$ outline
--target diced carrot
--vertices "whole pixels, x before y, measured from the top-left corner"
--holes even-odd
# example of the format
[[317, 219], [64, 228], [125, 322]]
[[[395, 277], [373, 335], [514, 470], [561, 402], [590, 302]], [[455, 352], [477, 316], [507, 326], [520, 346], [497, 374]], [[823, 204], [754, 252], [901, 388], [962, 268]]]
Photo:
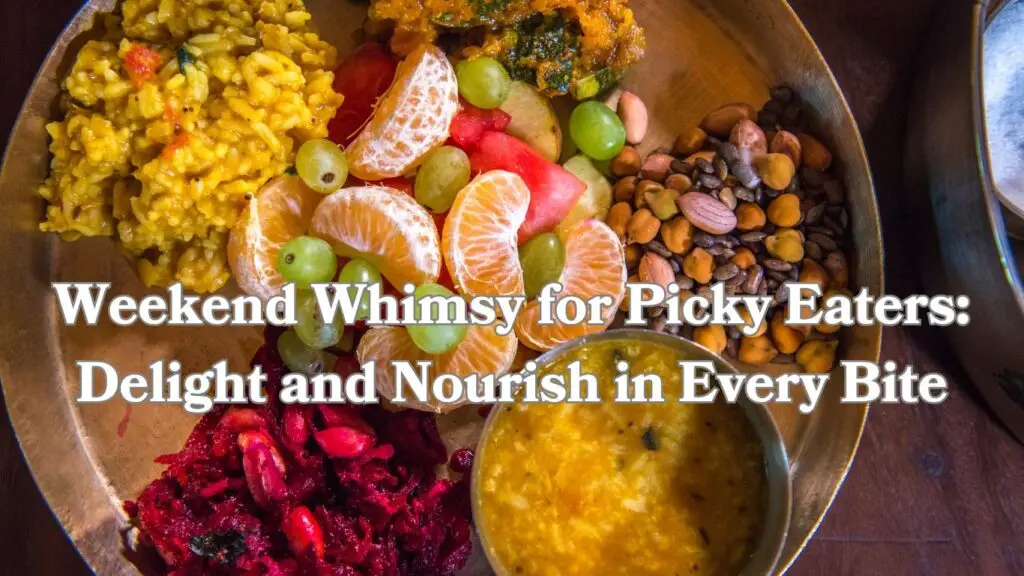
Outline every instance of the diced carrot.
[[175, 136], [173, 140], [165, 146], [161, 153], [161, 157], [165, 159], [170, 159], [176, 150], [187, 145], [189, 141], [189, 134], [186, 132], [182, 132]]
[[148, 80], [154, 76], [162, 63], [162, 59], [159, 53], [141, 44], [134, 44], [124, 58], [124, 67], [129, 77], [132, 81], [136, 88], [140, 87]]

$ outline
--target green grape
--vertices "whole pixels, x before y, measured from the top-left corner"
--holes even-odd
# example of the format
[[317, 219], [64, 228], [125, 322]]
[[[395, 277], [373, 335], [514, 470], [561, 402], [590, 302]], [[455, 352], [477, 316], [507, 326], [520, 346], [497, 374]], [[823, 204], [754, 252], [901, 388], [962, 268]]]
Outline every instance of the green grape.
[[[468, 331], [468, 325], [436, 324], [432, 325], [407, 325], [407, 330], [414, 343], [423, 351], [430, 354], [441, 354], [456, 348], [465, 338]], [[417, 287], [412, 296], [417, 300], [430, 296], [452, 297], [455, 293], [438, 284], [429, 283]], [[429, 312], [429, 320], [439, 320], [439, 305], [431, 305]], [[450, 305], [448, 317], [455, 318], [455, 310]], [[414, 315], [414, 319], [421, 320], [421, 315], [417, 306]]]
[[604, 104], [596, 101], [586, 101], [577, 106], [570, 117], [570, 132], [572, 139], [580, 150], [592, 159], [600, 161], [608, 160], [616, 156], [622, 149], [625, 143], [625, 130], [622, 122], [614, 111]]
[[295, 331], [291, 329], [280, 335], [277, 344], [278, 352], [285, 364], [292, 372], [305, 374], [310, 376], [321, 373], [330, 368], [327, 357], [324, 351], [311, 348], [304, 344]]
[[422, 205], [437, 213], [443, 213], [449, 210], [458, 192], [468, 184], [470, 179], [470, 164], [467, 154], [460, 149], [450, 146], [444, 146], [429, 153], [417, 172], [415, 183], [415, 199]]
[[295, 159], [295, 167], [299, 176], [307, 186], [316, 191], [325, 194], [331, 193], [341, 188], [344, 184], [348, 175], [348, 165], [345, 153], [337, 144], [325, 139], [315, 139], [304, 142], [298, 149]]
[[[382, 280], [381, 274], [373, 264], [364, 259], [354, 259], [346, 263], [339, 274], [337, 282], [348, 284], [380, 284]], [[368, 285], [359, 301], [356, 319], [363, 319], [368, 317], [370, 313], [370, 299]], [[354, 285], [349, 288], [349, 293], [354, 295], [357, 289]]]
[[459, 90], [462, 97], [472, 105], [482, 109], [492, 109], [501, 106], [508, 97], [511, 86], [511, 80], [507, 71], [495, 58], [485, 56], [461, 61], [456, 65], [456, 72]]
[[311, 348], [322, 349], [338, 344], [341, 340], [344, 332], [344, 325], [339, 318], [335, 318], [333, 322], [326, 322], [320, 312], [315, 295], [312, 291], [301, 291], [297, 297], [296, 306], [296, 314], [297, 322], [294, 329], [301, 341]]
[[286, 281], [295, 283], [298, 288], [308, 288], [311, 283], [324, 282], [330, 282], [337, 269], [337, 259], [330, 245], [324, 240], [308, 236], [297, 236], [283, 245], [277, 258], [277, 270]]
[[539, 295], [544, 286], [556, 282], [560, 279], [566, 260], [565, 246], [555, 233], [543, 233], [534, 237], [519, 249], [519, 256], [524, 276], [525, 291], [528, 298], [533, 298]]

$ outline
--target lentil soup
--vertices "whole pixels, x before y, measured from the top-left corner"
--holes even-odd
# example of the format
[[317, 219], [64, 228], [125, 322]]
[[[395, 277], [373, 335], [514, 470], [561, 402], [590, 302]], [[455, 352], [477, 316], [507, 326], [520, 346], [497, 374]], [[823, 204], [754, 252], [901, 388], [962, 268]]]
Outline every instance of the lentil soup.
[[[764, 450], [742, 407], [721, 402], [705, 405], [677, 403], [682, 384], [677, 362], [686, 358], [679, 352], [662, 344], [620, 340], [594, 343], [561, 357], [541, 373], [565, 373], [570, 362], [580, 360], [582, 372], [597, 375], [602, 404], [514, 404], [502, 407], [478, 453], [477, 527], [492, 559], [510, 573], [531, 575], [610, 574], [739, 574], [752, 556], [766, 516], [767, 486]], [[613, 404], [615, 363], [625, 357], [632, 373], [659, 374], [663, 380], [664, 403]]]

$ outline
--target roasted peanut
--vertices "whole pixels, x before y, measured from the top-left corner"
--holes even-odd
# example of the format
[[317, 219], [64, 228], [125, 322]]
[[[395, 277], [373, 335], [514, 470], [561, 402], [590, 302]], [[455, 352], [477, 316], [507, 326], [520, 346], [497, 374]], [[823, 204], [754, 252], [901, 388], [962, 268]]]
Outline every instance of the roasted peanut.
[[632, 270], [636, 269], [644, 253], [642, 248], [639, 245], [631, 244], [624, 247], [625, 258], [624, 257], [627, 270]]
[[648, 192], [655, 192], [663, 187], [661, 184], [652, 180], [643, 179], [638, 181], [634, 192], [633, 199], [634, 207], [638, 209], [646, 207], [646, 197]]
[[802, 157], [802, 147], [797, 136], [790, 132], [783, 130], [777, 133], [770, 140], [769, 152], [788, 155], [793, 162], [794, 166], [801, 167]]
[[611, 170], [613, 175], [620, 177], [634, 176], [639, 173], [641, 166], [641, 158], [639, 152], [631, 146], [624, 146], [620, 152], [612, 159], [611, 166]]
[[748, 104], [742, 103], [736, 103], [723, 106], [711, 112], [705, 116], [700, 125], [703, 130], [710, 134], [723, 138], [728, 137], [733, 127], [742, 119], [753, 120], [757, 119], [757, 112], [753, 107]]
[[831, 275], [831, 280], [830, 287], [836, 289], [845, 289], [849, 283], [849, 268], [846, 257], [841, 251], [835, 251], [829, 253], [825, 258], [823, 264], [825, 268]]
[[696, 247], [684, 258], [683, 265], [683, 270], [685, 274], [700, 284], [707, 284], [711, 281], [714, 265], [714, 259], [707, 251], [700, 247]]
[[694, 153], [688, 156], [684, 159], [684, 163], [694, 165], [696, 165], [698, 158], [710, 163], [713, 160], [715, 153], [709, 150], [703, 150]]
[[798, 224], [801, 218], [800, 203], [799, 197], [794, 194], [788, 193], [777, 196], [768, 206], [767, 215], [768, 220], [777, 226], [782, 227], [792, 227]]
[[761, 229], [766, 224], [766, 215], [763, 209], [757, 203], [743, 203], [738, 206], [736, 210], [737, 222], [736, 228], [742, 231], [752, 231]]
[[692, 180], [688, 175], [677, 173], [678, 174], [673, 174], [667, 177], [665, 181], [665, 186], [684, 193], [690, 190], [693, 186]]
[[679, 134], [676, 139], [673, 147], [673, 151], [676, 155], [683, 156], [688, 156], [702, 149], [707, 139], [708, 134], [702, 129], [695, 125]]
[[616, 202], [632, 202], [636, 190], [638, 179], [636, 176], [627, 176], [616, 182], [613, 193]]
[[768, 251], [773, 257], [786, 262], [795, 263], [801, 261], [804, 257], [803, 235], [799, 231], [791, 229], [778, 229], [776, 233], [765, 238], [764, 242]]
[[661, 189], [645, 193], [646, 206], [662, 221], [670, 219], [679, 213], [679, 209], [676, 202], [680, 196], [680, 192], [670, 188], [659, 188]]
[[[853, 294], [849, 290], [843, 289], [830, 289], [824, 293], [820, 300], [820, 309], [824, 310], [830, 298], [834, 296], [841, 296], [847, 298], [852, 298]], [[826, 322], [824, 314], [821, 321], [815, 328], [819, 333], [826, 334], [833, 334], [838, 332], [843, 327], [840, 325]]]
[[731, 261], [744, 270], [745, 270], [756, 263], [756, 256], [748, 247], [740, 247], [736, 249], [735, 254], [732, 258]]
[[646, 134], [648, 129], [648, 112], [646, 107], [642, 100], [635, 94], [628, 91], [623, 91], [619, 98], [618, 105], [618, 114], [622, 120], [625, 130], [627, 142], [631, 144], [638, 144], [642, 141]]
[[728, 340], [724, 327], [720, 325], [709, 325], [696, 327], [693, 333], [693, 340], [698, 344], [717, 354], [721, 354], [725, 350]]
[[790, 158], [786, 154], [771, 153], [755, 157], [754, 163], [763, 182], [772, 189], [779, 190], [784, 190], [788, 187], [796, 172], [795, 166]]
[[813, 373], [827, 373], [831, 371], [834, 365], [839, 342], [835, 340], [831, 341], [819, 340], [809, 340], [802, 345], [796, 354], [796, 362], [801, 365], [806, 372]]
[[684, 217], [679, 216], [663, 224], [661, 228], [661, 233], [662, 239], [666, 247], [675, 254], [684, 254], [688, 252], [693, 244], [693, 225]]
[[[746, 306], [741, 306], [738, 310], [744, 321], [743, 329], [746, 334], [746, 329], [754, 326], [753, 318], [749, 310]], [[756, 333], [751, 336], [758, 337], [764, 335], [768, 328], [767, 323], [763, 322], [758, 326], [756, 328]]]
[[628, 202], [618, 202], [610, 208], [606, 221], [609, 226], [623, 242], [626, 238], [627, 226], [633, 214], [633, 210], [631, 206]]
[[670, 166], [674, 158], [668, 154], [660, 153], [652, 153], [643, 161], [640, 174], [642, 178], [664, 183], [664, 181], [670, 172]]
[[749, 338], [747, 337], [742, 338], [738, 354], [738, 359], [742, 362], [752, 365], [762, 365], [770, 363], [778, 354], [778, 350], [773, 345], [769, 337], [763, 335]]
[[656, 238], [660, 228], [661, 222], [651, 211], [646, 208], [642, 208], [633, 213], [627, 225], [626, 236], [627, 243], [633, 243], [646, 244]]
[[823, 292], [828, 288], [830, 281], [828, 273], [824, 268], [815, 261], [805, 257], [799, 277], [799, 282], [804, 283], [813, 283], [818, 285]]
[[803, 165], [811, 168], [820, 172], [824, 172], [830, 167], [832, 160], [832, 154], [825, 145], [815, 138], [805, 133], [800, 133], [796, 135], [802, 147], [802, 157]]
[[822, 334], [834, 334], [838, 332], [843, 326], [835, 324], [830, 324], [823, 321], [814, 327], [816, 331]]
[[776, 347], [782, 354], [795, 354], [805, 340], [805, 334], [801, 331], [785, 324], [785, 315], [782, 310], [778, 310], [771, 319], [770, 326], [770, 333]]
[[755, 155], [759, 155], [767, 153], [768, 149], [767, 141], [765, 133], [756, 123], [749, 119], [743, 118], [736, 123], [731, 131], [729, 140], [731, 144], [739, 148], [748, 150]]

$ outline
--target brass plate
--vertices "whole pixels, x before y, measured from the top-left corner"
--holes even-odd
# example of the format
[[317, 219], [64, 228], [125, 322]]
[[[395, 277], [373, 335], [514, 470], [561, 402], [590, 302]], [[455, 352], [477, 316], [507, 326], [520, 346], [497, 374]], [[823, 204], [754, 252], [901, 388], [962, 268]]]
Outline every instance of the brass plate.
[[[44, 203], [33, 192], [48, 171], [47, 142], [44, 125], [53, 115], [59, 83], [98, 12], [111, 10], [113, 0], [89, 1], [58, 40], [32, 88], [11, 139], [0, 178], [0, 250], [4, 255], [0, 277], [0, 372], [12, 421], [35, 478], [61, 523], [93, 570], [104, 575], [136, 574], [138, 555], [125, 552], [123, 532], [127, 525], [120, 505], [161, 472], [153, 457], [179, 449], [195, 419], [176, 406], [134, 405], [122, 436], [118, 431], [128, 412], [123, 402], [83, 405], [73, 402], [79, 388], [75, 360], [96, 359], [113, 363], [121, 373], [141, 370], [154, 359], [178, 358], [186, 370], [203, 369], [223, 357], [242, 367], [260, 340], [257, 331], [236, 328], [170, 329], [63, 326], [58, 317], [50, 281], [111, 281], [113, 292], [138, 295], [146, 292], [111, 241], [99, 238], [66, 244], [37, 230]], [[855, 283], [875, 294], [883, 293], [882, 245], [872, 182], [860, 135], [838, 86], [808, 34], [784, 0], [647, 0], [633, 3], [639, 21], [646, 27], [650, 43], [648, 56], [624, 81], [648, 103], [653, 121], [648, 146], [668, 144], [674, 131], [698, 121], [705, 112], [728, 101], [763, 103], [772, 84], [787, 83], [799, 91], [816, 126], [839, 160], [852, 206], [852, 231], [858, 251], [852, 259]], [[816, 529], [846, 474], [858, 445], [867, 407], [840, 404], [841, 383], [834, 380], [814, 414], [802, 416], [790, 405], [772, 408], [793, 464], [794, 494], [791, 528], [779, 569], [788, 568]], [[365, 5], [336, 0], [307, 1], [323, 35], [345, 54], [365, 16]], [[873, 327], [850, 330], [842, 348], [845, 359], [878, 361], [881, 329]], [[477, 434], [482, 423], [471, 408], [444, 419], [443, 425], [452, 444], [464, 444]]]

